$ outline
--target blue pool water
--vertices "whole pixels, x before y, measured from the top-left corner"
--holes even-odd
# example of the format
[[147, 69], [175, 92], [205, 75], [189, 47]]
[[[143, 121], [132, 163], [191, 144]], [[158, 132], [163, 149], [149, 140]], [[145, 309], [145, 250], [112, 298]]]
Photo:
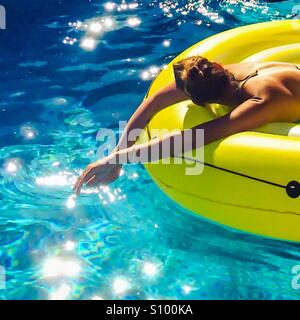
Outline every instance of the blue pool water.
[[79, 198], [74, 198], [71, 188], [80, 171], [90, 162], [96, 159], [96, 151], [99, 146], [95, 136], [100, 128], [111, 128], [117, 132], [119, 120], [127, 120], [141, 101], [155, 73], [187, 47], [212, 34], [241, 25], [290, 17], [297, 1], [270, 3], [262, 1], [194, 1], [156, 0], [107, 3], [99, 0], [48, 0], [42, 1], [8, 0], [0, 3], [6, 7], [7, 30], [0, 30], [0, 146], [0, 295], [1, 299], [269, 299], [299, 299], [300, 292], [292, 287], [292, 267], [300, 263], [300, 245], [266, 239], [229, 230], [203, 220], [180, 207], [169, 199], [157, 188], [141, 165], [125, 166], [123, 175], [118, 182], [96, 192], [85, 193]]

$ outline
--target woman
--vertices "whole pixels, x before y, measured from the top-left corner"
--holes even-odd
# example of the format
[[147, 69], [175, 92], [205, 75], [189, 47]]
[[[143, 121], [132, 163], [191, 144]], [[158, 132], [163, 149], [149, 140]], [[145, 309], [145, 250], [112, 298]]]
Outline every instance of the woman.
[[[103, 159], [89, 165], [77, 181], [74, 188], [78, 196], [84, 183], [89, 187], [109, 183], [118, 178], [123, 163], [134, 162], [134, 157], [143, 152], [150, 154], [151, 149], [156, 147], [160, 148], [165, 143], [169, 143], [171, 147], [171, 156], [177, 156], [175, 145], [176, 136], [182, 136], [185, 132], [178, 132], [164, 136], [139, 145], [134, 145], [135, 141], [127, 141], [128, 132], [134, 129], [142, 130], [153, 115], [164, 108], [178, 102], [190, 99], [196, 104], [202, 106], [206, 103], [219, 103], [231, 107], [231, 111], [225, 115], [184, 131], [190, 131], [192, 138], [192, 143], [183, 150], [188, 151], [200, 147], [199, 143], [195, 136], [196, 129], [204, 129], [204, 144], [208, 144], [238, 132], [252, 130], [271, 122], [297, 122], [300, 118], [300, 72], [298, 66], [289, 63], [279, 62], [253, 63], [245, 63], [222, 65], [208, 60], [200, 56], [192, 56], [174, 64], [175, 81], [162, 88], [154, 95], [144, 100], [133, 115], [124, 132], [115, 151]], [[151, 161], [155, 161], [164, 156], [158, 154], [151, 157]]]

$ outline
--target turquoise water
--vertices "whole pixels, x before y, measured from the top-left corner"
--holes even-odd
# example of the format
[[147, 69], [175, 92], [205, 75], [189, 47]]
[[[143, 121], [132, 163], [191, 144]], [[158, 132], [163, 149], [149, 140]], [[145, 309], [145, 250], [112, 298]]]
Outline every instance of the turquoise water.
[[118, 131], [118, 121], [128, 119], [140, 102], [157, 71], [187, 47], [208, 36], [241, 25], [290, 17], [297, 1], [270, 3], [262, 1], [176, 1], [172, 0], [132, 2], [74, 1], [11, 1], [5, 5], [7, 13], [7, 30], [0, 30], [1, 47], [0, 58], [1, 74], [0, 89], [0, 174], [0, 266], [0, 280], [5, 271], [6, 282], [0, 281], [0, 299], [241, 299], [299, 299], [300, 292], [292, 288], [292, 267], [300, 262], [300, 245], [267, 239], [233, 231], [207, 222], [180, 207], [165, 196], [154, 184], [141, 165], [124, 166], [124, 173], [118, 182], [97, 191], [88, 189], [79, 199], [74, 197], [71, 188], [81, 170], [90, 162], [96, 159], [96, 151], [100, 144], [95, 140], [98, 129], [106, 127]]

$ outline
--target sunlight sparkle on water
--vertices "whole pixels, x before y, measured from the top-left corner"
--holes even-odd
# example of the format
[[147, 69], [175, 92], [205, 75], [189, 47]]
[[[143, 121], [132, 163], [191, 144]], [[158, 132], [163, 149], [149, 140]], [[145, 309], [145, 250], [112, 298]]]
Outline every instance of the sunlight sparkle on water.
[[159, 67], [155, 66], [151, 66], [146, 70], [142, 71], [140, 76], [142, 80], [144, 80], [145, 81], [155, 77], [159, 72], [160, 71]]
[[31, 140], [35, 138], [37, 135], [37, 131], [33, 128], [29, 126], [22, 126], [20, 130], [21, 135], [27, 140]]
[[145, 81], [150, 79], [151, 76], [149, 72], [147, 71], [143, 71], [141, 74], [141, 76], [142, 80], [146, 80]]
[[100, 296], [96, 295], [92, 297], [91, 300], [104, 300], [104, 298]]
[[150, 277], [151, 277], [155, 276], [158, 272], [158, 268], [156, 264], [148, 262], [145, 262], [143, 266], [143, 269], [142, 270], [144, 274]]
[[44, 262], [43, 269], [42, 271], [45, 278], [62, 277], [74, 277], [78, 276], [81, 270], [80, 265], [74, 260], [68, 260], [57, 257], [53, 257], [55, 258], [49, 258]]
[[127, 24], [131, 27], [135, 27], [141, 24], [141, 20], [137, 17], [131, 17], [133, 18], [128, 18], [127, 20]]
[[110, 192], [107, 193], [109, 198], [110, 202], [114, 202], [115, 200], [115, 196]]
[[186, 294], [188, 294], [193, 290], [191, 286], [187, 285], [184, 285], [182, 288], [183, 292]]
[[15, 163], [11, 162], [8, 163], [6, 168], [8, 172], [13, 173], [11, 172], [16, 172], [17, 170], [17, 165]]
[[76, 197], [75, 195], [71, 195], [68, 199], [66, 204], [67, 208], [71, 209], [75, 207], [76, 206], [76, 202], [75, 201]]
[[129, 9], [136, 9], [138, 7], [138, 3], [130, 3], [128, 6]]
[[151, 66], [149, 69], [149, 71], [153, 76], [157, 74], [159, 72], [159, 68], [156, 66]]
[[119, 188], [114, 189], [110, 189], [109, 186], [100, 186], [99, 191], [99, 198], [103, 205], [105, 205], [109, 203], [115, 202], [116, 198], [118, 200], [122, 200], [126, 198], [126, 195], [121, 192], [123, 191]]
[[112, 18], [108, 17], [107, 17], [103, 19], [104, 26], [109, 28], [113, 26], [114, 24], [114, 20]]
[[91, 31], [91, 32], [96, 34], [100, 33], [102, 29], [102, 25], [98, 22], [93, 22], [91, 23], [90, 23], [89, 27], [89, 31]]
[[116, 3], [112, 2], [106, 2], [104, 6], [105, 10], [110, 11], [114, 10], [116, 7]]
[[37, 185], [48, 186], [53, 186], [51, 187], [60, 186], [65, 186], [69, 185], [69, 182], [67, 176], [63, 175], [53, 175], [51, 176], [41, 177], [37, 177], [36, 179], [36, 183]]
[[64, 38], [63, 43], [66, 44], [72, 45], [78, 40], [75, 38], [71, 38], [68, 36]]
[[119, 6], [118, 6], [117, 10], [120, 11], [136, 9], [139, 5], [139, 4], [135, 2], [131, 3], [128, 4], [123, 1], [123, 3]]
[[81, 41], [81, 45], [80, 43], [81, 48], [86, 49], [84, 50], [90, 51], [94, 50], [96, 46], [96, 40], [94, 38], [86, 37], [88, 38], [83, 38]]
[[125, 291], [128, 291], [130, 287], [130, 285], [127, 279], [122, 277], [117, 277], [119, 278], [114, 279], [113, 284], [113, 290], [115, 294], [123, 294], [127, 292]]
[[77, 21], [76, 24], [76, 28], [80, 28], [82, 26], [82, 22], [81, 21]]
[[60, 162], [56, 161], [57, 162], [53, 162], [52, 165], [54, 167], [58, 167], [60, 164]]
[[135, 172], [128, 178], [133, 179], [137, 179], [139, 177], [138, 173]]
[[6, 162], [4, 166], [5, 167], [5, 171], [8, 173], [16, 173], [18, 171], [19, 167], [17, 160], [10, 160]]
[[127, 10], [128, 9], [128, 5], [126, 3], [122, 3], [117, 9], [118, 11]]
[[164, 40], [163, 43], [162, 43], [164, 47], [169, 47], [171, 43], [171, 41], [169, 40]]
[[49, 298], [51, 299], [49, 300], [64, 300], [68, 298], [71, 293], [72, 289], [72, 287], [68, 284], [63, 284], [59, 286], [59, 288], [51, 293]]
[[67, 251], [73, 251], [75, 249], [76, 245], [77, 244], [73, 241], [69, 240], [64, 244], [64, 249]]

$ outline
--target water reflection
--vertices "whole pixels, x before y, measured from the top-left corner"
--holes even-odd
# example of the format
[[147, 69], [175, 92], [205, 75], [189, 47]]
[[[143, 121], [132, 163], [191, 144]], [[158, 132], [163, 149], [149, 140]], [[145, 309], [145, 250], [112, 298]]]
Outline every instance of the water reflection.
[[76, 247], [76, 242], [69, 240], [64, 244], [64, 246], [65, 250], [70, 251], [74, 251], [74, 250]]
[[116, 295], [122, 295], [126, 293], [131, 287], [131, 286], [127, 278], [123, 277], [118, 277], [114, 279], [112, 285], [113, 290]]
[[52, 258], [47, 258], [45, 262], [44, 263], [42, 272], [44, 277], [46, 278], [65, 277], [77, 277], [81, 271], [81, 267], [77, 261], [66, 258], [56, 257], [50, 257]]
[[105, 10], [110, 11], [114, 10], [116, 8], [116, 4], [112, 2], [106, 2], [104, 6]]
[[36, 185], [41, 186], [45, 186], [58, 187], [71, 185], [70, 184], [69, 178], [70, 179], [69, 175], [63, 173], [63, 172], [57, 173], [59, 174], [49, 176], [39, 177], [36, 178]]
[[141, 24], [141, 19], [137, 17], [131, 17], [127, 19], [127, 24], [131, 27], [135, 27]]
[[12, 159], [7, 159], [4, 163], [4, 174], [7, 176], [16, 176], [16, 175], [22, 168], [22, 160], [19, 158], [10, 158]]
[[66, 44], [72, 45], [77, 42], [77, 39], [76, 38], [72, 38], [68, 36], [64, 38], [63, 43]]
[[96, 40], [90, 37], [86, 37], [88, 38], [83, 38], [81, 41], [80, 46], [84, 49], [88, 51], [91, 51], [95, 49], [96, 47]]
[[145, 262], [142, 269], [143, 273], [147, 276], [152, 277], [156, 276], [158, 272], [158, 267], [159, 269], [158, 265], [150, 262]]
[[72, 290], [72, 286], [68, 284], [61, 284], [58, 288], [52, 291], [49, 298], [51, 300], [65, 300], [69, 298], [71, 294]]
[[36, 138], [36, 137], [38, 133], [36, 129], [30, 126], [29, 126], [25, 125], [27, 126], [23, 126], [20, 128], [20, 132], [21, 134], [24, 138], [24, 139], [28, 140], [32, 140], [32, 139]]

